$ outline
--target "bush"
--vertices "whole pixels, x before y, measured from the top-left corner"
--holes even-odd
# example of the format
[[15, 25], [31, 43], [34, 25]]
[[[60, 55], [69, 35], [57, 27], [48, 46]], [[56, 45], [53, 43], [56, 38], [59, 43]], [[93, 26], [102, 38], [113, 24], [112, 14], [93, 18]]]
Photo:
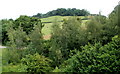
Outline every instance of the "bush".
[[2, 72], [27, 72], [26, 68], [27, 70], [27, 68], [28, 67], [22, 64], [14, 65], [8, 64], [10, 65], [4, 66], [3, 65]]
[[26, 57], [25, 58], [21, 58], [23, 59], [21, 60], [23, 64], [27, 66], [27, 71], [30, 72], [48, 72], [52, 70], [51, 64], [52, 62], [53, 61], [45, 57], [40, 55], [37, 53], [33, 55], [26, 55]]
[[13, 50], [6, 48], [7, 49], [3, 49], [2, 52], [2, 63], [3, 65], [7, 65], [11, 63], [14, 64], [20, 63], [20, 56], [21, 58], [20, 53], [18, 50]]
[[120, 54], [119, 56], [120, 50], [119, 52], [120, 48], [120, 38], [117, 37], [119, 36], [115, 36], [112, 40], [113, 41], [103, 46], [99, 43], [97, 43], [93, 45], [89, 44], [83, 47], [82, 46], [83, 50], [82, 52], [79, 52], [71, 58], [66, 61], [61, 65], [60, 70], [57, 71], [68, 72], [82, 72], [80, 73], [87, 72], [85, 73], [90, 72], [88, 73], [93, 72], [120, 72], [120, 66], [119, 68], [120, 62]]

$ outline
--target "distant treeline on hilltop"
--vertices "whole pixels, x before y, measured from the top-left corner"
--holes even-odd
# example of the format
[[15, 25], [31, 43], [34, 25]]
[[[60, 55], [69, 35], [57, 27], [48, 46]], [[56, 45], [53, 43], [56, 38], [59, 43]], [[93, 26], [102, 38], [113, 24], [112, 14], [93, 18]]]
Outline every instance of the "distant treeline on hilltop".
[[37, 17], [42, 18], [52, 16], [85, 16], [90, 14], [87, 10], [83, 9], [82, 10], [74, 8], [70, 9], [72, 8], [64, 9], [66, 8], [58, 8], [58, 9], [50, 11], [45, 14], [39, 13], [37, 15], [33, 15], [33, 17]]

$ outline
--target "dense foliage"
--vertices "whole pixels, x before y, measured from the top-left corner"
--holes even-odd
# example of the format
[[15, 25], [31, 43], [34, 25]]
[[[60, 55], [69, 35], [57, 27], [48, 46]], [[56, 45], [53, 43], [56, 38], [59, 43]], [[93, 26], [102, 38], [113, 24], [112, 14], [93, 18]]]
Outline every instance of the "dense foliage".
[[[3, 45], [6, 45], [7, 41], [9, 41], [8, 35], [7, 32], [9, 29], [9, 27], [10, 29], [12, 25], [13, 29], [18, 29], [20, 26], [26, 34], [28, 34], [33, 30], [34, 26], [34, 25], [41, 24], [40, 21], [41, 20], [33, 17], [23, 16], [21, 16], [15, 20], [10, 19], [8, 20], [2, 20], [1, 19], [0, 24], [2, 27], [2, 39]], [[43, 27], [43, 25], [40, 26]]]
[[52, 70], [51, 63], [52, 61], [49, 59], [45, 57], [40, 55], [37, 53], [33, 55], [26, 55], [26, 57], [25, 58], [21, 58], [23, 59], [21, 60], [24, 65], [27, 65], [27, 71], [30, 72], [48, 72]]
[[[25, 57], [20, 60], [20, 63], [14, 64], [13, 63], [13, 62], [8, 65], [6, 65], [4, 64], [3, 68], [3, 72], [48, 72], [52, 70], [53, 68], [51, 66], [52, 60], [49, 59], [43, 56], [38, 54], [38, 53], [33, 54], [35, 55], [30, 55], [30, 54], [25, 56]], [[15, 58], [13, 59], [17, 59], [19, 58]], [[5, 63], [5, 58], [4, 61]], [[8, 59], [7, 57], [6, 59]]]
[[115, 36], [115, 38], [114, 36], [112, 42], [109, 43], [103, 46], [99, 43], [97, 43], [93, 45], [89, 44], [83, 47], [82, 48], [82, 52], [77, 52], [77, 54], [76, 54], [66, 61], [61, 65], [59, 70], [57, 71], [64, 72], [79, 72], [83, 73], [84, 72], [88, 73], [89, 71], [89, 73], [94, 72], [119, 72], [120, 70], [119, 63], [120, 65], [120, 54], [119, 56], [120, 50], [119, 52], [120, 48], [120, 38], [117, 37], [119, 36]]
[[7, 41], [10, 41], [8, 39], [7, 30], [7, 26], [8, 28], [11, 23], [12, 25], [13, 20], [9, 19], [10, 20], [5, 19], [0, 21], [1, 32], [2, 38], [1, 36], [2, 44], [5, 45], [6, 45]]
[[39, 17], [40, 18], [52, 16], [59, 16], [57, 15], [62, 16], [85, 16], [90, 14], [87, 10], [83, 9], [82, 10], [74, 8], [70, 9], [72, 8], [64, 9], [66, 8], [58, 8], [58, 9], [50, 11], [45, 14], [37, 13], [39, 14], [32, 16], [35, 17]]
[[[2, 20], [0, 21], [0, 25], [2, 25], [2, 29], [3, 37], [2, 39], [4, 44], [8, 46], [7, 48], [3, 49], [2, 61], [3, 65], [3, 72], [78, 72], [82, 73], [101, 72], [120, 72], [120, 42], [120, 28], [119, 17], [120, 13], [118, 13], [120, 7], [118, 4], [108, 17], [106, 17], [101, 15], [101, 14], [94, 16], [89, 16], [92, 18], [86, 20], [86, 22], [83, 22], [82, 18], [74, 16], [69, 18], [66, 18], [61, 22], [54, 21], [51, 30], [52, 30], [51, 34], [51, 38], [48, 40], [43, 39], [44, 35], [43, 33], [42, 35], [42, 30], [44, 26], [39, 18], [26, 16], [21, 16], [15, 20], [9, 19], [11, 20]], [[50, 11], [49, 14], [50, 16], [54, 16], [53, 13], [56, 15], [60, 14], [61, 16], [68, 15], [66, 12], [66, 14], [62, 12], [65, 9], [59, 9], [56, 11]], [[77, 11], [77, 9], [67, 9], [70, 11]]]
[[[85, 44], [86, 42], [87, 44], [87, 40], [85, 40], [86, 38], [84, 34], [85, 31], [82, 29], [81, 24], [81, 19], [79, 18], [74, 17], [72, 18], [67, 19], [69, 20], [64, 20], [64, 22], [60, 28], [60, 24], [54, 23], [53, 26], [53, 30], [51, 40], [51, 46], [52, 44], [50, 51], [51, 49], [52, 54], [53, 52], [55, 56], [54, 59], [52, 55], [52, 58], [56, 63], [57, 64], [59, 65], [60, 63], [69, 58], [70, 52], [70, 51], [74, 51], [72, 50], [80, 48], [80, 46]], [[65, 58], [62, 58], [63, 57]], [[56, 59], [58, 60], [55, 60]]]

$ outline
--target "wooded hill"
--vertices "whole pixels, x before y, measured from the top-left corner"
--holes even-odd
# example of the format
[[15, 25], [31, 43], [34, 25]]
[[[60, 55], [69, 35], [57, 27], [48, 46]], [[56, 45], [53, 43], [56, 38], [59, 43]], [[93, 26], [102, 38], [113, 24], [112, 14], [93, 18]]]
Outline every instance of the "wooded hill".
[[85, 16], [90, 14], [87, 10], [83, 9], [82, 10], [74, 8], [67, 8], [69, 9], [62, 8], [58, 8], [58, 9], [50, 11], [45, 14], [39, 13], [37, 15], [33, 15], [33, 17], [37, 17], [42, 18], [52, 16]]

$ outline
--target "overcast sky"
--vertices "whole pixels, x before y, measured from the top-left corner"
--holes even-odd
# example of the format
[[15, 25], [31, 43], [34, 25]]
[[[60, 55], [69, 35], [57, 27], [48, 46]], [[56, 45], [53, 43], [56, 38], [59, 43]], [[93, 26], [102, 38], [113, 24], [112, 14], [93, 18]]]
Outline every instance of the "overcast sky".
[[18, 18], [21, 15], [26, 15], [30, 16], [34, 15], [38, 13], [45, 13], [49, 11], [54, 10], [58, 8], [70, 8], [85, 9], [89, 11], [90, 13], [95, 14], [99, 13], [100, 10], [102, 14], [107, 16], [114, 8], [118, 3], [120, 0], [0, 0], [0, 19], [7, 19], [5, 18], [10, 19], [10, 18], [14, 19]]

